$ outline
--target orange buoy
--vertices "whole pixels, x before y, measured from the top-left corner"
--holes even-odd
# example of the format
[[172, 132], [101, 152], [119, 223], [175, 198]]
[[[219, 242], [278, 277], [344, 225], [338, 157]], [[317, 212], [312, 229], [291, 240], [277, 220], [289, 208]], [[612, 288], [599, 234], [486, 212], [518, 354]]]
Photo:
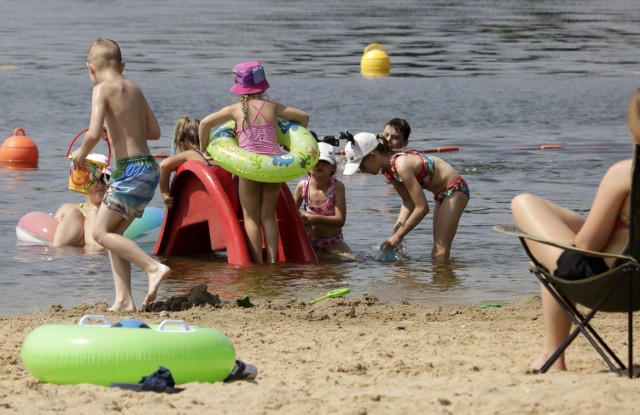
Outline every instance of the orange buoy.
[[390, 72], [390, 59], [383, 45], [376, 43], [374, 43], [367, 46], [361, 59], [361, 74], [367, 77], [373, 77], [388, 76]]
[[16, 128], [14, 131], [14, 135], [6, 140], [5, 141], [0, 148], [0, 164], [6, 166], [16, 168], [37, 168], [38, 164], [38, 150], [36, 144], [28, 137], [27, 137], [23, 128]]

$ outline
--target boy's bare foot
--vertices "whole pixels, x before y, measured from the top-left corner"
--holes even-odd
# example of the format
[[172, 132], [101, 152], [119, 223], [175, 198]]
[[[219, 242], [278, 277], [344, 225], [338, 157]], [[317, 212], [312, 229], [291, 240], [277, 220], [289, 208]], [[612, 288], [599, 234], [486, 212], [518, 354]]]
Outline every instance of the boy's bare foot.
[[143, 302], [142, 307], [145, 310], [147, 305], [155, 300], [157, 295], [157, 292], [162, 282], [168, 278], [171, 273], [171, 269], [163, 264], [159, 263], [156, 271], [148, 275], [149, 279], [149, 286], [148, 293]]

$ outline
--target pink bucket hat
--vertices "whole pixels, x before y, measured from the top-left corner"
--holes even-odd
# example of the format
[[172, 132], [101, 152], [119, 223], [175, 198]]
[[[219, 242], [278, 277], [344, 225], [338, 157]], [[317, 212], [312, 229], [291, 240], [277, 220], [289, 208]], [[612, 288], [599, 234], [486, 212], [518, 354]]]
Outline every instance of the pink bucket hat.
[[230, 91], [238, 95], [245, 94], [252, 94], [264, 92], [270, 86], [266, 78], [263, 66], [259, 61], [251, 61], [241, 63], [235, 66], [233, 70], [235, 84], [231, 87]]

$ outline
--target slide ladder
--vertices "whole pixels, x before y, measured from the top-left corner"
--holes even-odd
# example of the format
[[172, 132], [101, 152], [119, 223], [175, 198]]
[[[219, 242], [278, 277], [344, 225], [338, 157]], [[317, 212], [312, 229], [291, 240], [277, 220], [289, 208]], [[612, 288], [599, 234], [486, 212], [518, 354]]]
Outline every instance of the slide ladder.
[[[178, 168], [171, 187], [171, 194], [174, 200], [174, 205], [172, 209], [167, 210], [154, 251], [155, 255], [186, 255], [226, 250], [228, 263], [232, 265], [247, 265], [252, 263], [243, 223], [242, 212], [233, 176], [219, 166], [209, 166], [197, 161], [188, 161]], [[307, 236], [292, 195], [287, 185], [283, 182], [276, 211], [279, 234], [279, 262], [298, 263], [316, 263], [317, 258]]]

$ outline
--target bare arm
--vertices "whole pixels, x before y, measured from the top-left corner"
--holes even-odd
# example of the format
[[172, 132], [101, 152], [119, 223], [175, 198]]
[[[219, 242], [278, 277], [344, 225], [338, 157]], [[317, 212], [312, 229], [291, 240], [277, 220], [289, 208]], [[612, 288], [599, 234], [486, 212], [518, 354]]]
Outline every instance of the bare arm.
[[[407, 206], [403, 203], [404, 204], [400, 207], [400, 211], [398, 217], [394, 226], [394, 232], [404, 225], [411, 212]], [[402, 189], [402, 191], [406, 191], [406, 187], [405, 189]], [[395, 190], [398, 191], [398, 189]]]
[[600, 251], [604, 250], [611, 237], [619, 213], [623, 204], [629, 195], [631, 185], [630, 180], [631, 160], [625, 160], [614, 165], [607, 171], [600, 184], [590, 211], [584, 224], [576, 236], [574, 243], [578, 248], [596, 251]]
[[346, 221], [346, 204], [345, 187], [343, 183], [337, 180], [334, 192], [334, 196], [335, 214], [331, 216], [327, 216], [314, 214], [307, 214], [309, 223], [314, 224], [319, 224], [334, 227], [343, 227]]
[[307, 128], [309, 121], [309, 115], [305, 112], [299, 109], [291, 107], [287, 107], [281, 104], [275, 103], [276, 109], [276, 116], [290, 121], [298, 122], [301, 126]]
[[[409, 157], [404, 157], [396, 162], [396, 168], [402, 182], [391, 180], [394, 187], [403, 200], [403, 207], [406, 211], [401, 210], [394, 229], [394, 234], [386, 240], [384, 244], [395, 248], [409, 232], [415, 228], [429, 212], [428, 204], [423, 190], [420, 184], [415, 177], [414, 172], [414, 167]], [[402, 218], [408, 213], [406, 219]]]
[[158, 140], [161, 136], [161, 131], [160, 126], [156, 117], [144, 95], [142, 95], [143, 104], [145, 112], [146, 125], [147, 135], [147, 140]]
[[108, 104], [107, 103], [106, 95], [103, 90], [103, 85], [98, 85], [94, 87], [92, 95], [92, 104], [90, 122], [89, 128], [82, 142], [81, 147], [73, 152], [71, 156], [73, 163], [79, 167], [83, 165], [86, 157], [104, 135], [104, 123]]
[[232, 105], [223, 108], [216, 112], [208, 115], [201, 120], [199, 127], [200, 149], [203, 153], [206, 153], [206, 149], [208, 145], [211, 129], [215, 126], [234, 119], [234, 106]]
[[170, 195], [170, 179], [171, 173], [178, 169], [179, 166], [190, 159], [186, 153], [188, 152], [183, 152], [163, 160], [160, 164], [160, 169], [161, 173], [160, 177], [159, 186], [162, 198], [165, 205], [170, 209], [173, 207], [173, 199]]
[[303, 181], [301, 180], [296, 186], [293, 196], [297, 208], [300, 209], [301, 206], [303, 201], [302, 195]]

